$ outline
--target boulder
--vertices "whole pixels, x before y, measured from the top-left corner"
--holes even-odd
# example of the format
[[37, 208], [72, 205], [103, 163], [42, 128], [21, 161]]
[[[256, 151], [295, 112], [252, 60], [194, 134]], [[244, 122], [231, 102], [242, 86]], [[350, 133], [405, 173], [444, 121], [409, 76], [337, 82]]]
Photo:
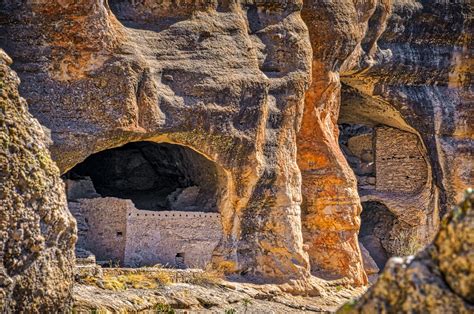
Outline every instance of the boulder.
[[361, 242], [359, 242], [359, 246], [361, 251], [363, 261], [364, 269], [366, 273], [368, 276], [379, 273], [380, 269], [368, 251]]
[[29, 312], [34, 313], [69, 312], [71, 304], [71, 292], [73, 281], [74, 247], [76, 236], [75, 222], [67, 208], [63, 184], [59, 176], [59, 170], [51, 159], [47, 146], [48, 140], [41, 125], [29, 114], [25, 100], [20, 97], [18, 90], [19, 80], [17, 76], [10, 68], [11, 59], [0, 48], [0, 234], [0, 312], [5, 313]]

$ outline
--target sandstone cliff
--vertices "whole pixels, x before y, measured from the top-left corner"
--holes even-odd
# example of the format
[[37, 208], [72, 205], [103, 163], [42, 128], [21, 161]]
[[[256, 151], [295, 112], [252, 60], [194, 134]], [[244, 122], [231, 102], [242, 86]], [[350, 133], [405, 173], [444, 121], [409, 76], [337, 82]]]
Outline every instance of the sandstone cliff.
[[300, 16], [301, 3], [297, 1], [191, 1], [178, 5], [173, 1], [163, 1], [159, 4], [146, 2], [88, 0], [78, 1], [47, 1], [19, 4], [9, 0], [3, 6], [0, 45], [5, 47], [15, 61], [14, 67], [22, 79], [21, 93], [29, 102], [31, 111], [51, 132], [53, 143], [51, 147], [52, 155], [63, 173], [93, 153], [135, 141], [168, 142], [188, 147], [199, 152], [223, 168], [227, 175], [221, 212], [224, 237], [215, 253], [215, 263], [231, 261], [239, 274], [258, 280], [286, 282], [291, 279], [306, 281], [309, 275], [308, 257], [303, 248], [300, 211], [301, 193], [301, 179], [296, 160], [295, 136], [302, 113], [304, 93], [309, 83], [311, 50], [306, 27]]
[[[317, 293], [313, 276], [340, 279], [357, 287], [368, 283], [367, 274], [375, 274], [391, 255], [408, 255], [431, 242], [439, 228], [440, 218], [459, 200], [463, 189], [473, 185], [472, 56], [472, 4], [422, 0], [349, 0], [333, 1], [311, 0], [201, 0], [178, 1], [84, 0], [48, 0], [26, 1], [7, 0], [0, 3], [0, 45], [13, 59], [12, 67], [22, 80], [18, 90], [29, 103], [29, 110], [51, 136], [49, 150], [61, 173], [68, 177], [70, 170], [104, 151], [145, 144], [175, 145], [197, 154], [218, 170], [215, 207], [221, 216], [222, 238], [212, 254], [214, 268], [225, 264], [231, 274], [252, 282], [281, 284], [281, 289], [296, 293]], [[1, 122], [5, 124], [6, 143], [15, 143], [8, 128], [19, 127], [26, 138], [34, 138], [19, 149], [2, 149], [5, 184], [2, 229], [6, 255], [1, 255], [6, 275], [4, 295], [27, 298], [34, 285], [38, 262], [51, 270], [41, 275], [61, 282], [44, 305], [47, 309], [61, 298], [68, 301], [74, 231], [56, 169], [47, 156], [44, 135], [18, 96], [16, 79], [3, 60], [5, 108]], [[25, 214], [32, 227], [18, 226], [14, 210]], [[7, 121], [18, 116], [7, 113], [17, 109], [25, 123]], [[155, 161], [143, 157], [139, 164], [148, 170]], [[27, 301], [19, 299], [6, 306], [21, 309]], [[45, 278], [44, 293], [53, 284]], [[23, 192], [31, 180], [31, 194]], [[15, 284], [25, 293], [13, 293]], [[53, 250], [60, 262], [52, 261]], [[17, 173], [27, 179], [16, 180]], [[14, 200], [24, 205], [12, 206]]]
[[[394, 218], [393, 226], [385, 229], [386, 236], [378, 246], [391, 255], [405, 254], [404, 243], [413, 238], [422, 247], [430, 242], [437, 231], [440, 217], [457, 202], [464, 189], [473, 185], [472, 163], [473, 159], [472, 86], [469, 73], [473, 72], [469, 44], [472, 40], [472, 5], [466, 2], [451, 4], [445, 2], [388, 0], [372, 1], [304, 1], [302, 16], [308, 26], [313, 50], [313, 82], [306, 96], [302, 128], [298, 135], [298, 164], [302, 174], [303, 220], [303, 232], [313, 270], [323, 270], [351, 279], [355, 282], [365, 282], [359, 255], [357, 238], [361, 200], [365, 211], [370, 211], [371, 204], [385, 207]], [[355, 135], [366, 136], [372, 133], [368, 159], [361, 161], [348, 154], [340, 140]], [[406, 148], [410, 140], [414, 143], [411, 152]], [[382, 130], [393, 133], [384, 139]], [[369, 166], [365, 168], [349, 168], [354, 165]], [[364, 132], [346, 134], [358, 129]]]

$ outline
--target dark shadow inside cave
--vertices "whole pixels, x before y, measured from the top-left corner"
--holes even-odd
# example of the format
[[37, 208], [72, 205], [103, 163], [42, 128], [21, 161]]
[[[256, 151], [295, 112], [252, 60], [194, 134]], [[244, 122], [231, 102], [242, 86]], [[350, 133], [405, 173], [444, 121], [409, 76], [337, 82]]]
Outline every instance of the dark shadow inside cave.
[[396, 220], [396, 216], [383, 204], [375, 201], [370, 201], [368, 202], [363, 202], [362, 205], [363, 209], [361, 215], [361, 225], [359, 235], [359, 240], [368, 251], [381, 271], [383, 269], [389, 257], [390, 257], [385, 247], [386, 244], [389, 240], [390, 233]]
[[134, 142], [120, 147], [107, 150], [92, 155], [65, 174], [63, 178], [78, 182], [91, 179], [96, 192], [103, 197], [114, 197], [131, 200], [138, 209], [160, 211], [167, 210], [213, 212], [218, 212], [217, 204], [218, 194], [219, 171], [215, 163], [190, 148], [174, 144], [146, 142]]

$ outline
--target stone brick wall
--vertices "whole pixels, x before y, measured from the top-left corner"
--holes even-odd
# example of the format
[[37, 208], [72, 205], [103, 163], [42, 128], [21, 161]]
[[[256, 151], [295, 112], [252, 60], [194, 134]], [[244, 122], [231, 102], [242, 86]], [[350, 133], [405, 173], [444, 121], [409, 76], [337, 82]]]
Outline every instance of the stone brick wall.
[[210, 262], [212, 253], [222, 237], [222, 231], [220, 214], [214, 213], [174, 211], [150, 211], [137, 209], [130, 200], [108, 197], [104, 198], [82, 199], [69, 203], [69, 207], [78, 222], [78, 247], [88, 250], [95, 254], [98, 261], [116, 261], [125, 266], [135, 267], [159, 264], [177, 267], [176, 258], [178, 253], [184, 256], [184, 262], [187, 267], [204, 267]]
[[90, 251], [95, 254], [97, 261], [123, 261], [127, 234], [127, 212], [131, 211], [134, 206], [130, 200], [121, 199], [109, 197], [104, 198], [84, 199], [80, 199], [76, 202], [69, 202], [69, 208], [71, 212], [76, 218], [78, 226], [78, 241], [77, 246]]
[[416, 135], [393, 128], [383, 127], [378, 127], [376, 131], [375, 149], [376, 153], [375, 165], [376, 169], [376, 190], [380, 191], [399, 192], [415, 192], [425, 184], [428, 176], [428, 171], [426, 162], [419, 146], [419, 141]]
[[212, 253], [222, 237], [222, 230], [220, 218], [220, 214], [214, 213], [171, 211], [162, 211], [158, 212], [134, 209], [128, 212], [127, 223], [128, 230], [124, 261], [126, 266], [138, 266], [160, 264], [165, 265], [176, 266], [176, 255], [184, 252], [184, 262], [187, 267], [205, 267], [211, 260]]

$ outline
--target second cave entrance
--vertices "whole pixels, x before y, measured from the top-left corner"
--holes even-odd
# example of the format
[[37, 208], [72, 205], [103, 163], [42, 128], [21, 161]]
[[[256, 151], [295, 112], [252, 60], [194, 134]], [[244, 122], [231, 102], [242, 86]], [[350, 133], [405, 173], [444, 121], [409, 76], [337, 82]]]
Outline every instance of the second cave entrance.
[[79, 164], [66, 174], [68, 179], [79, 180], [86, 178], [90, 178], [96, 191], [103, 197], [113, 197], [132, 200], [137, 209], [157, 211], [169, 210], [199, 212], [218, 212], [217, 202], [219, 194], [218, 190], [219, 170], [215, 163], [193, 150], [184, 146], [165, 143], [143, 142], [133, 142], [120, 147], [103, 151], [90, 156], [83, 162]]

